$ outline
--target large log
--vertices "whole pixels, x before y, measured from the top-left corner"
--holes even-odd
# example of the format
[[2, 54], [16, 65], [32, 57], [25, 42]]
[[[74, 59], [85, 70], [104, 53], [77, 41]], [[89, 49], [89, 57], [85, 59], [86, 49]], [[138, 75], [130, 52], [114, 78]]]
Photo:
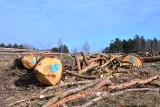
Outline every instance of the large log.
[[40, 59], [40, 61], [36, 64], [34, 68], [35, 72], [35, 75], [37, 79], [41, 82], [45, 84], [51, 85], [55, 85], [60, 81], [62, 74], [62, 64], [60, 60], [56, 58], [55, 58], [45, 57], [47, 58]]
[[160, 56], [153, 56], [149, 57], [142, 57], [140, 58], [144, 61], [142, 62], [151, 62], [160, 61]]
[[143, 61], [141, 59], [137, 54], [130, 53], [125, 55], [124, 55], [122, 59], [121, 60], [121, 66], [125, 65], [129, 65], [132, 64], [134, 66], [142, 66], [143, 65]]
[[26, 56], [22, 57], [21, 61], [24, 67], [28, 69], [32, 69], [35, 65], [37, 62], [37, 61], [36, 57], [32, 54], [28, 55], [24, 55]]

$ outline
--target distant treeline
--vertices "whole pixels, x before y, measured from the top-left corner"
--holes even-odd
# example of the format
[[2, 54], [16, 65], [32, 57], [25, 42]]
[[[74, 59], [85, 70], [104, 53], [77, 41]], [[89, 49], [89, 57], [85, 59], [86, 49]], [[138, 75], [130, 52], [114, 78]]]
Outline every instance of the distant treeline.
[[4, 45], [6, 44], [2, 43], [1, 42], [0, 47], [7, 48], [15, 48], [24, 49], [25, 47], [21, 44], [22, 45], [17, 45], [16, 43], [12, 45], [13, 44]]
[[9, 44], [7, 45], [3, 43], [2, 44], [1, 42], [0, 47], [5, 48], [12, 48], [25, 49], [29, 49], [38, 50], [33, 47], [26, 44], [21, 44], [19, 45], [15, 43], [16, 44]]
[[144, 36], [142, 36], [136, 35], [133, 39], [123, 40], [118, 39], [120, 38], [115, 38], [115, 40], [114, 41], [110, 41], [112, 42], [110, 43], [108, 48], [107, 46], [103, 51], [104, 52], [116, 52], [114, 53], [121, 52], [128, 53], [132, 52], [136, 53], [141, 52], [149, 52], [156, 51], [160, 51], [160, 40], [156, 39], [158, 38], [149, 39], [145, 39]]
[[[121, 52], [126, 53], [130, 53], [147, 52], [160, 51], [160, 40], [156, 39], [158, 38], [149, 39], [145, 39], [144, 36], [135, 35], [133, 39], [129, 38], [131, 39], [125, 40], [126, 39], [122, 40], [120, 38], [116, 38], [110, 42], [109, 47], [107, 47], [101, 52], [108, 53], [116, 53]], [[4, 45], [6, 44], [2, 43], [1, 42], [0, 47], [7, 48], [14, 48], [25, 49], [29, 49], [38, 50], [31, 46], [24, 44], [22, 45], [21, 43], [20, 45], [16, 44], [16, 43], [12, 45], [13, 44]], [[58, 52], [69, 53], [69, 51], [68, 46], [63, 44], [64, 43], [59, 43], [57, 47], [52, 47], [50, 50], [54, 52]], [[86, 42], [83, 46], [83, 47], [82, 51], [88, 53], [90, 48], [88, 44], [88, 42]], [[76, 47], [72, 53], [76, 53], [77, 52], [77, 48]]]
[[68, 49], [67, 45], [61, 45], [58, 47], [53, 47], [51, 50], [51, 51], [56, 52], [69, 53], [69, 49]]

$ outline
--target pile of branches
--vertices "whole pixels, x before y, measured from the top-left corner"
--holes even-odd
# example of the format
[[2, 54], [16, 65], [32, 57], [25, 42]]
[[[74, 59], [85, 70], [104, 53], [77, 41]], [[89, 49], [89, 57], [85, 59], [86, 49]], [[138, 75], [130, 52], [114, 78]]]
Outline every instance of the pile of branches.
[[[71, 82], [62, 83], [60, 84], [55, 86], [51, 86], [46, 88], [42, 91], [41, 91], [39, 95], [17, 101], [9, 105], [10, 106], [11, 106], [24, 102], [39, 99], [49, 99], [41, 106], [44, 107], [52, 107], [63, 106], [67, 103], [71, 101], [72, 102], [77, 100], [78, 99], [89, 99], [89, 101], [84, 102], [84, 104], [80, 106], [81, 105], [77, 105], [77, 106], [82, 107], [88, 107], [96, 103], [109, 97], [117, 96], [128, 92], [145, 91], [152, 91], [160, 93], [160, 89], [158, 88], [154, 88], [148, 87], [136, 88], [132, 86], [141, 85], [147, 84], [151, 82], [159, 77], [159, 75], [154, 75], [156, 76], [152, 76], [146, 79], [135, 79], [128, 82], [123, 83], [119, 84], [116, 84], [111, 81], [112, 76], [108, 76], [98, 79], [90, 80]], [[65, 88], [67, 87], [72, 87], [70, 88]], [[159, 85], [160, 87], [160, 84], [156, 84]]]
[[149, 52], [141, 52], [137, 53], [142, 57], [145, 57], [158, 56], [160, 55], [160, 51], [153, 51]]
[[[72, 102], [81, 99], [89, 99], [89, 101], [84, 101], [81, 107], [87, 107], [107, 98], [123, 94], [128, 92], [143, 91], [149, 91], [160, 92], [159, 88], [148, 87], [144, 87], [144, 84], [146, 84], [150, 83], [160, 77], [158, 76], [160, 75], [156, 75], [143, 79], [135, 79], [122, 83], [118, 83], [118, 84], [113, 81], [113, 74], [118, 73], [128, 73], [128, 71], [124, 70], [119, 71], [119, 56], [113, 55], [96, 54], [94, 54], [86, 55], [82, 52], [72, 56], [76, 59], [75, 60], [76, 64], [74, 66], [69, 64], [67, 64], [63, 65], [64, 69], [62, 80], [59, 84], [55, 86], [51, 86], [46, 88], [37, 95], [33, 96], [29, 98], [23, 99], [10, 104], [9, 106], [12, 106], [23, 102], [40, 99], [44, 99], [46, 101], [42, 103], [42, 107], [52, 107], [63, 106], [67, 104], [68, 102]], [[142, 85], [141, 88], [137, 88], [136, 85]], [[160, 86], [160, 82], [154, 84]], [[79, 105], [75, 105], [79, 107], [81, 106]]]

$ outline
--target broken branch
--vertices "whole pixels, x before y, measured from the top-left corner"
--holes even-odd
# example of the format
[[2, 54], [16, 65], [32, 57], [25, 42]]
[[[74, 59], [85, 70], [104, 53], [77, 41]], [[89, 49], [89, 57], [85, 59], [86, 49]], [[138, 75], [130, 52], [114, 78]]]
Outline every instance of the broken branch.
[[99, 80], [95, 80], [95, 81], [89, 84], [87, 84], [87, 85], [80, 88], [76, 88], [74, 89], [68, 90], [56, 96], [51, 99], [45, 104], [41, 107], [47, 107], [56, 102], [60, 99], [61, 99], [69, 95], [79, 92], [88, 88], [95, 85]]
[[102, 68], [107, 65], [113, 60], [114, 60], [114, 57], [112, 58], [108, 61], [99, 67], [101, 67]]
[[65, 71], [65, 73], [75, 76], [86, 79], [95, 79], [100, 77], [94, 76], [88, 76], [79, 74], [72, 71]]
[[89, 64], [87, 60], [86, 56], [84, 52], [81, 52], [81, 54], [83, 57], [83, 59], [86, 65], [89, 66]]
[[80, 61], [77, 55], [73, 56], [75, 57], [75, 59], [77, 66], [77, 70], [80, 71], [81, 70]]
[[68, 86], [78, 85], [82, 84], [86, 84], [92, 82], [89, 80], [85, 80], [87, 81], [82, 81], [68, 82], [63, 84], [59, 84], [54, 86], [52, 86], [45, 88], [42, 92], [41, 90], [40, 95], [50, 90], [54, 90], [54, 89], [63, 87]]
[[80, 71], [78, 72], [81, 74], [87, 72], [87, 71], [96, 67], [100, 65], [99, 63], [95, 63], [95, 64], [88, 66]]
[[104, 94], [101, 94], [97, 97], [92, 100], [81, 106], [78, 107], [88, 107], [94, 104], [99, 101], [103, 100], [109, 97], [117, 96], [128, 92], [144, 91], [152, 91], [159, 92], [160, 90], [159, 88], [136, 88], [134, 89], [126, 89], [121, 91], [109, 93], [108, 95], [108, 93]]
[[122, 89], [130, 87], [136, 84], [146, 84], [158, 78], [160, 76], [158, 75], [154, 76], [153, 76], [147, 79], [143, 80], [139, 79], [133, 80], [131, 82], [121, 83], [123, 84], [109, 86], [108, 88], [113, 90], [114, 89]]

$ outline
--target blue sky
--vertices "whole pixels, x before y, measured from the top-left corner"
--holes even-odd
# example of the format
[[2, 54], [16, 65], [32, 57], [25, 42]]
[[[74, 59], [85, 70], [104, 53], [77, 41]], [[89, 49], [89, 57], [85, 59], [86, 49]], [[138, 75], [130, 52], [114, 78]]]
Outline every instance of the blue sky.
[[48, 49], [57, 45], [58, 40], [61, 39], [69, 48], [71, 52], [73, 48], [77, 48], [80, 51], [83, 44], [88, 41], [91, 51], [94, 52], [99, 51], [109, 45], [110, 41], [117, 37], [121, 39], [125, 39], [132, 38], [137, 34], [142, 35], [146, 38], [152, 39], [154, 37], [160, 39], [160, 0], [0, 0], [0, 43], [4, 43], [7, 44], [11, 43], [26, 44], [33, 46], [40, 49]]

